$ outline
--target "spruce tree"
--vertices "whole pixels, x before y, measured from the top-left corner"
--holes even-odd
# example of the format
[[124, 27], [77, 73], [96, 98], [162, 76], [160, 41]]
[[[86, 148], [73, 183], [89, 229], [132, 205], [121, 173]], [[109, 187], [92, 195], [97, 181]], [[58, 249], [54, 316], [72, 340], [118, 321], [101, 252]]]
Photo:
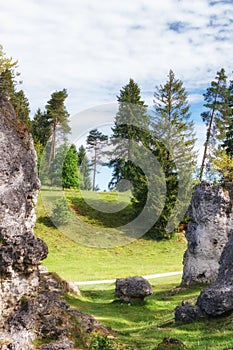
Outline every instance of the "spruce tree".
[[[113, 147], [111, 154], [112, 159], [110, 160], [109, 165], [113, 169], [112, 178], [109, 184], [109, 188], [114, 188], [122, 180], [127, 180], [131, 182], [132, 187], [135, 191], [135, 197], [136, 201], [140, 196], [141, 192], [139, 188], [143, 183], [143, 191], [146, 186], [146, 181], [142, 169], [135, 163], [140, 163], [141, 155], [138, 149], [135, 145], [142, 145], [147, 146], [149, 141], [149, 121], [150, 119], [147, 114], [147, 107], [144, 101], [142, 100], [139, 86], [135, 83], [133, 79], [130, 79], [128, 84], [123, 87], [120, 91], [120, 95], [117, 98], [119, 107], [115, 119], [114, 127], [112, 128], [113, 134], [111, 139]], [[145, 201], [144, 197], [141, 206], [142, 208]], [[139, 160], [134, 162], [132, 157]], [[124, 189], [121, 185], [121, 190], [125, 190]]]
[[161, 238], [170, 237], [182, 217], [190, 199], [189, 195], [192, 188], [192, 174], [195, 165], [196, 155], [193, 149], [195, 142], [194, 127], [193, 123], [190, 119], [190, 108], [186, 91], [181, 80], [176, 78], [172, 70], [169, 70], [168, 79], [165, 84], [156, 87], [154, 95], [154, 114], [151, 125], [152, 133], [152, 140], [151, 149], [159, 161], [164, 173], [165, 177], [167, 192], [165, 204], [159, 219], [155, 225], [155, 236]]

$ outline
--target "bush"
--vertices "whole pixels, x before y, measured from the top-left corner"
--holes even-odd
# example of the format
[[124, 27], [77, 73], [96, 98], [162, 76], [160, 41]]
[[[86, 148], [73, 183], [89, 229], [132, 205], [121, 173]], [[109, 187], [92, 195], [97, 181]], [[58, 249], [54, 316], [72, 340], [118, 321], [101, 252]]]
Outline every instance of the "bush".
[[115, 350], [119, 349], [119, 348], [114, 340], [108, 336], [107, 335], [103, 336], [96, 334], [92, 338], [89, 349], [92, 350]]
[[53, 211], [52, 220], [53, 220], [55, 224], [62, 225], [68, 224], [71, 214], [69, 208], [65, 199], [60, 199], [55, 202], [55, 208], [54, 206]]

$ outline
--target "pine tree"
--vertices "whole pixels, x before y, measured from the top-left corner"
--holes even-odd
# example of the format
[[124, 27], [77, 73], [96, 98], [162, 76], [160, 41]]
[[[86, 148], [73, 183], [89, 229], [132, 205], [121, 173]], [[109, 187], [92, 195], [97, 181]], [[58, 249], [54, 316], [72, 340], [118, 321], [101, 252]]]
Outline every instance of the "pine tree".
[[185, 212], [184, 212], [190, 199], [189, 195], [192, 188], [192, 173], [194, 169], [196, 155], [193, 149], [195, 143], [194, 128], [193, 123], [190, 119], [190, 108], [186, 91], [181, 80], [175, 78], [174, 72], [170, 69], [167, 82], [163, 85], [157, 86], [154, 95], [154, 109], [155, 113], [151, 123], [152, 133], [152, 142], [151, 149], [159, 161], [165, 177], [167, 192], [166, 199], [163, 210], [155, 226], [158, 235], [162, 238], [170, 236], [178, 224]]
[[54, 92], [51, 96], [51, 98], [47, 103], [46, 108], [48, 121], [51, 123], [52, 127], [52, 137], [50, 154], [49, 159], [49, 164], [51, 163], [52, 159], [55, 159], [56, 153], [57, 134], [59, 130], [63, 135], [64, 140], [66, 140], [66, 135], [70, 132], [69, 121], [68, 119], [69, 115], [65, 107], [64, 102], [68, 95], [66, 89], [62, 89], [64, 90]]
[[[211, 170], [211, 166], [217, 147], [217, 142], [220, 141], [220, 142], [224, 140], [226, 136], [226, 132], [227, 128], [230, 123], [230, 117], [232, 113], [231, 109], [229, 105], [229, 98], [230, 100], [229, 90], [227, 86], [227, 77], [223, 68], [219, 71], [218, 71], [214, 81], [211, 82], [211, 86], [209, 87], [204, 95], [204, 100], [207, 102], [203, 105], [208, 109], [201, 114], [204, 122], [206, 123], [207, 128], [206, 141], [205, 141], [203, 157], [201, 166], [199, 179], [202, 180], [205, 168]], [[207, 158], [208, 160], [208, 164], [206, 164]]]
[[[119, 108], [115, 118], [114, 128], [112, 128], [113, 134], [111, 139], [114, 150], [110, 153], [112, 158], [109, 163], [109, 166], [113, 168], [112, 178], [109, 184], [109, 188], [114, 188], [119, 184], [121, 180], [127, 180], [131, 182], [132, 186], [135, 190], [135, 198], [139, 199], [141, 191], [139, 191], [139, 187], [143, 184], [144, 189], [146, 181], [142, 169], [136, 163], [140, 163], [141, 155], [139, 149], [136, 145], [142, 144], [146, 147], [149, 141], [149, 121], [150, 119], [147, 114], [147, 107], [144, 101], [142, 100], [139, 86], [135, 83], [133, 79], [130, 79], [128, 84], [123, 87], [120, 91], [120, 95], [117, 98]], [[121, 190], [128, 189], [121, 186]]]
[[87, 138], [88, 149], [92, 151], [93, 151], [92, 161], [91, 166], [93, 169], [93, 177], [92, 190], [95, 191], [96, 187], [97, 164], [100, 163], [101, 156], [103, 156], [102, 150], [105, 145], [107, 140], [108, 140], [108, 136], [104, 134], [96, 129], [92, 129], [89, 134]]

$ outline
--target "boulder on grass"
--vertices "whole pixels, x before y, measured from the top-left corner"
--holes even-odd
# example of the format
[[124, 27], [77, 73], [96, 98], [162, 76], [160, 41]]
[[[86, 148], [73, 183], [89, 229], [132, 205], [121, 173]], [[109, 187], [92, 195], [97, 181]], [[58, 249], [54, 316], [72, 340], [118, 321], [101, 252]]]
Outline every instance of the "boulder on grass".
[[146, 296], [152, 295], [153, 291], [152, 287], [150, 284], [145, 278], [138, 276], [134, 276], [132, 277], [124, 278], [120, 278], [116, 280], [115, 296], [120, 299], [120, 301], [129, 303], [132, 302], [142, 302]]

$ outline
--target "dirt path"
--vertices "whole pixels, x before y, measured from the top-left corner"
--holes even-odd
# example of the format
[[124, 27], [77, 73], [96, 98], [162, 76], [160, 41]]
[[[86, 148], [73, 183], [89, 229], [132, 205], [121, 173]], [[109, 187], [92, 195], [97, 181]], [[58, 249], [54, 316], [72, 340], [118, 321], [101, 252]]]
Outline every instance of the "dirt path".
[[[73, 284], [78, 286], [85, 285], [91, 285], [104, 284], [108, 284], [115, 283], [116, 279], [115, 277], [115, 279], [107, 280], [89, 281], [87, 281], [73, 282]], [[162, 277], [167, 277], [171, 276], [180, 275], [184, 272], [180, 271], [178, 272], [172, 272], [157, 274], [142, 276], [146, 279], [154, 279]]]

